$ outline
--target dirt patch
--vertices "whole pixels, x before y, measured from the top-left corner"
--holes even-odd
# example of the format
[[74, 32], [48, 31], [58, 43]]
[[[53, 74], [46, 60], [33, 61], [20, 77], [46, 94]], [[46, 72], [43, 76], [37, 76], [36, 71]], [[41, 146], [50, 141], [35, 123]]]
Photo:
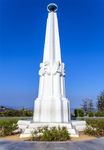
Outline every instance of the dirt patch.
[[78, 138], [74, 137], [70, 140], [75, 141], [80, 141], [89, 140], [96, 139], [96, 137], [92, 136], [86, 135], [82, 132], [81, 132]]
[[[20, 138], [20, 135], [18, 134], [9, 136], [3, 137], [0, 138], [1, 139], [9, 140], [18, 141], [26, 141], [30, 139], [28, 138]], [[73, 141], [80, 141], [89, 140], [96, 139], [96, 137], [85, 135], [84, 133], [80, 133], [80, 136], [78, 138], [74, 137], [70, 140]]]
[[4, 137], [0, 137], [0, 139], [10, 140], [17, 141], [24, 141], [30, 139], [28, 138], [20, 138], [20, 134], [15, 134], [17, 135], [13, 135]]

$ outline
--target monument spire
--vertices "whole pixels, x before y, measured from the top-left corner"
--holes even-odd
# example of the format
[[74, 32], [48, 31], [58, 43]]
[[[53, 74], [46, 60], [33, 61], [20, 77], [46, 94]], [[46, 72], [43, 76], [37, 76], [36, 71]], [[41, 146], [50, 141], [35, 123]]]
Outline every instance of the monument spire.
[[60, 41], [59, 36], [58, 23], [57, 16], [56, 12], [58, 8], [56, 4], [52, 3], [47, 6], [48, 13], [49, 11], [48, 15], [46, 29], [45, 43], [44, 48], [43, 62], [47, 62], [48, 61], [53, 64], [54, 62], [59, 61], [61, 63], [60, 47]]

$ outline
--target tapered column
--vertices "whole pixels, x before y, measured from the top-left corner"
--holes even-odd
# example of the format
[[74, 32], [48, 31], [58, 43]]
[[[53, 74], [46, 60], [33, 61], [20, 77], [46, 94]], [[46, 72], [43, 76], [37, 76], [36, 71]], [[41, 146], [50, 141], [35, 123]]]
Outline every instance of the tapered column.
[[57, 16], [56, 12], [49, 12], [47, 22], [46, 31], [45, 42], [44, 49], [43, 62], [50, 62], [52, 64], [55, 62], [59, 61], [61, 64], [61, 55], [59, 35], [58, 24]]
[[46, 31], [44, 48], [43, 61], [40, 65], [39, 75], [40, 77], [39, 86], [39, 90], [38, 97], [35, 102], [34, 109], [34, 115], [33, 120], [36, 122], [68, 122], [69, 114], [69, 109], [68, 105], [69, 105], [67, 98], [66, 100], [65, 89], [65, 80], [64, 63], [61, 62], [61, 52], [59, 35], [58, 22], [57, 15], [56, 10], [57, 12], [57, 5], [53, 4], [50, 4], [48, 7], [48, 15], [46, 27]]

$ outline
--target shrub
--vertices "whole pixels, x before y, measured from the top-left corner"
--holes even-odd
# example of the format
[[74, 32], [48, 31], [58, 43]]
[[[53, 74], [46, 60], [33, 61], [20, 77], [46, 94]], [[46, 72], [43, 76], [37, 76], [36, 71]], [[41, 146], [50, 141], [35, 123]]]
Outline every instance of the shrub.
[[76, 109], [74, 110], [75, 116], [76, 117], [84, 117], [84, 111], [81, 109]]
[[88, 112], [88, 116], [90, 117], [94, 117], [94, 112]]
[[86, 119], [87, 126], [84, 132], [85, 132], [85, 134], [91, 135], [99, 137], [100, 136], [104, 136], [104, 119], [99, 119], [96, 118], [92, 119]]
[[28, 109], [22, 108], [24, 109], [18, 109], [20, 110], [16, 109], [9, 108], [2, 106], [0, 106], [0, 117], [16, 117], [14, 116], [22, 117], [20, 116], [25, 117], [27, 117], [25, 116], [29, 117], [33, 116], [33, 111]]
[[65, 127], [60, 128], [62, 127], [54, 127], [48, 128], [48, 126], [46, 126], [42, 128], [37, 128], [37, 130], [35, 130], [32, 134], [31, 140], [34, 141], [65, 141], [70, 140], [70, 134], [68, 132], [67, 128]]
[[9, 119], [5, 120], [0, 120], [0, 136], [5, 136], [10, 135], [14, 132], [13, 131], [17, 129], [17, 120], [15, 119]]
[[99, 111], [95, 113], [95, 116], [98, 117], [104, 117], [104, 112], [101, 112]]
[[96, 131], [91, 128], [92, 127], [87, 127], [84, 132], [86, 134], [92, 136], [96, 136]]

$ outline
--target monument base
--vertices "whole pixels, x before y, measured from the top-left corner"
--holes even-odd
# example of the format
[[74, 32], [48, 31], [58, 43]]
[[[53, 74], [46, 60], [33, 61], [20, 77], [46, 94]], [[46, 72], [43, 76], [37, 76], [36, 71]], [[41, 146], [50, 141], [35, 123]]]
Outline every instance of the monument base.
[[79, 131], [83, 131], [84, 130], [86, 126], [86, 122], [84, 121], [71, 121], [67, 123], [47, 123], [43, 122], [39, 123], [41, 122], [36, 122], [34, 123], [33, 121], [23, 120], [19, 120], [18, 122], [18, 126], [20, 130], [21, 128], [22, 132], [20, 135], [20, 139], [21, 138], [31, 137], [33, 131], [39, 127], [43, 127], [45, 126], [52, 127], [56, 126], [56, 127], [60, 126], [61, 127], [66, 127], [68, 131], [69, 132], [71, 137], [79, 137]]

